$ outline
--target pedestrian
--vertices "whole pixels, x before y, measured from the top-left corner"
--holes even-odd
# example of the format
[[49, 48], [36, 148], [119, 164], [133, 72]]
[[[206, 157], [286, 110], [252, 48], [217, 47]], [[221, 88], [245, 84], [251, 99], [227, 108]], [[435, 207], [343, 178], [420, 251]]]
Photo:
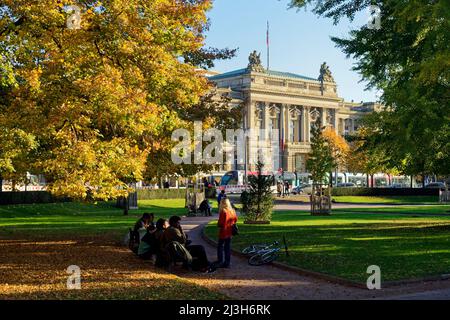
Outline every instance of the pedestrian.
[[282, 184], [279, 180], [277, 183], [277, 187], [278, 197], [281, 197], [282, 196], [283, 188]]
[[221, 202], [218, 224], [219, 230], [219, 238], [217, 250], [217, 256], [218, 260], [216, 263], [216, 267], [226, 268], [230, 268], [231, 256], [231, 242], [233, 234], [233, 230], [238, 219], [236, 213], [231, 204], [230, 199], [224, 198]]
[[285, 195], [288, 196], [290, 195], [290, 186], [289, 181], [285, 181], [284, 185], [285, 189]]
[[221, 190], [221, 191], [217, 199], [218, 203], [218, 206], [220, 210], [220, 208], [221, 202], [223, 198], [226, 198], [226, 195], [225, 190]]

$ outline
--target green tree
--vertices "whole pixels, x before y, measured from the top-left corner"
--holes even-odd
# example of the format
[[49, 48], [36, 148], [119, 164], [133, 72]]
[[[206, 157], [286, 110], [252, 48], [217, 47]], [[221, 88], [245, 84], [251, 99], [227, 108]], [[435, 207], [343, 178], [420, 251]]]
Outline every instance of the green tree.
[[337, 163], [333, 156], [332, 147], [323, 133], [323, 128], [322, 128], [320, 119], [317, 119], [315, 123], [313, 124], [311, 132], [311, 148], [306, 165], [308, 172], [310, 172], [312, 181], [318, 184], [322, 184], [324, 183], [329, 172], [331, 172], [337, 165]]
[[395, 173], [395, 168], [390, 167], [390, 159], [384, 148], [376, 145], [369, 145], [367, 142], [368, 137], [372, 135], [366, 127], [362, 127], [357, 131], [358, 132], [347, 139], [349, 139], [350, 149], [346, 158], [347, 170], [348, 172], [357, 173], [363, 173], [367, 175], [367, 186], [371, 185], [374, 186], [374, 182], [373, 178], [375, 174], [383, 172], [389, 174]]
[[333, 37], [332, 39], [347, 55], [356, 58], [355, 68], [368, 83], [368, 87], [380, 89], [383, 93], [380, 102], [389, 107], [371, 118], [367, 125], [372, 127], [372, 134], [367, 141], [368, 145], [382, 147], [389, 156], [390, 167], [397, 167], [410, 174], [450, 174], [450, 168], [450, 41], [450, 2], [446, 0], [411, 1], [403, 0], [356, 1], [350, 0], [292, 0], [291, 6], [299, 8], [310, 5], [316, 14], [331, 18], [337, 23], [343, 17], [353, 19], [355, 15], [373, 4], [378, 5], [381, 11], [380, 18], [381, 28], [372, 28], [368, 25], [351, 31], [348, 38], [344, 39]]
[[241, 196], [241, 200], [243, 205], [243, 211], [246, 221], [271, 221], [273, 205], [273, 194], [272, 187], [274, 183], [274, 177], [270, 175], [263, 175], [264, 163], [259, 159], [256, 165], [257, 174], [248, 176], [248, 190], [244, 191]]

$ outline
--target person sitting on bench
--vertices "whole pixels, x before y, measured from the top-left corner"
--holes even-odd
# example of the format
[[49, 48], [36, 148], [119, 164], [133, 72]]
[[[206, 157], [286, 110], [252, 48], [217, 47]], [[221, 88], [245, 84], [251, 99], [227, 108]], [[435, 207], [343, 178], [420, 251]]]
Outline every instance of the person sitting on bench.
[[167, 254], [165, 251], [164, 234], [165, 230], [169, 227], [168, 219], [164, 219], [160, 218], [156, 223], [156, 229], [154, 233], [156, 259], [155, 264], [158, 267], [164, 267], [168, 265], [168, 263], [169, 257], [168, 259]]
[[200, 205], [198, 210], [206, 216], [212, 216], [211, 209], [211, 207], [208, 200], [206, 198]]
[[153, 221], [154, 221], [154, 214], [152, 213], [144, 213], [142, 217], [135, 223], [134, 228], [133, 230], [135, 234], [139, 234], [139, 240], [141, 240], [147, 232], [148, 231], [153, 231], [155, 228]]
[[[175, 245], [174, 249], [175, 248], [179, 254], [178, 255], [184, 263], [184, 266], [195, 271], [199, 271], [203, 272], [210, 271], [210, 265], [207, 258], [206, 252], [203, 246], [199, 245], [190, 245], [191, 241], [187, 239], [187, 236], [182, 228], [180, 223], [181, 219], [179, 216], [172, 216], [169, 220], [169, 227], [165, 230], [163, 238], [167, 249], [167, 246], [172, 247]], [[185, 253], [183, 249], [187, 249]], [[177, 245], [181, 245], [181, 247]]]

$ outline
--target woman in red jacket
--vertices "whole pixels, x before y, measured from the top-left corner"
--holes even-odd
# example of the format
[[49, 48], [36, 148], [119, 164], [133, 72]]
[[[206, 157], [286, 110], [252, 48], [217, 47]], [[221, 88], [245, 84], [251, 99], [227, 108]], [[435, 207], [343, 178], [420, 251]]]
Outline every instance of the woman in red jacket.
[[228, 268], [230, 267], [231, 249], [231, 244], [233, 225], [237, 223], [237, 217], [236, 213], [231, 204], [229, 199], [225, 198], [221, 200], [219, 211], [219, 219], [218, 223], [219, 231], [219, 238], [217, 251], [218, 261], [218, 267]]

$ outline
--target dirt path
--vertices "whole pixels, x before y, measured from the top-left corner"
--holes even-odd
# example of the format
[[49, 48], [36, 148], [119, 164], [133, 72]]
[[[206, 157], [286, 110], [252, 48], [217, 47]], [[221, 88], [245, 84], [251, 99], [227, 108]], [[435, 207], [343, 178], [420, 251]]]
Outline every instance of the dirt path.
[[[240, 299], [261, 299], [265, 300], [292, 299], [298, 300], [309, 299], [365, 299], [399, 297], [408, 294], [416, 294], [426, 291], [450, 289], [450, 280], [433, 282], [409, 284], [404, 286], [372, 291], [332, 283], [309, 276], [302, 276], [297, 273], [280, 269], [270, 265], [258, 267], [249, 266], [245, 258], [232, 256], [232, 269], [220, 269], [212, 274], [193, 274], [181, 272], [181, 276], [205, 287], [219, 291], [233, 298]], [[186, 231], [195, 244], [201, 244], [205, 246], [210, 261], [216, 261], [216, 250], [201, 238], [202, 229], [212, 218], [184, 218], [182, 222]], [[420, 296], [427, 297], [426, 293]]]

